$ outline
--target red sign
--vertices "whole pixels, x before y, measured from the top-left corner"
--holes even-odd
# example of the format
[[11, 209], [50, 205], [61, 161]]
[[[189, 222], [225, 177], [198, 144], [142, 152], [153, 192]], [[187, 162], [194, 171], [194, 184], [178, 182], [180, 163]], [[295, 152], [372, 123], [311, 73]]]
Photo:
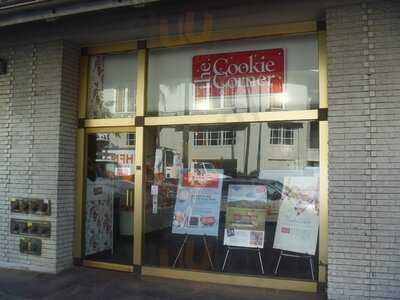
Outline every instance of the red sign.
[[271, 49], [267, 50], [248, 51], [229, 53], [193, 56], [192, 75], [192, 79], [195, 86], [195, 92], [196, 98], [225, 96], [279, 93], [283, 92], [284, 72], [284, 53], [283, 49]]
[[195, 187], [212, 188], [216, 188], [218, 187], [219, 179], [219, 174], [215, 173], [203, 174], [199, 174], [201, 173], [194, 171], [196, 172], [190, 172], [188, 173], [183, 175], [182, 186], [187, 187]]

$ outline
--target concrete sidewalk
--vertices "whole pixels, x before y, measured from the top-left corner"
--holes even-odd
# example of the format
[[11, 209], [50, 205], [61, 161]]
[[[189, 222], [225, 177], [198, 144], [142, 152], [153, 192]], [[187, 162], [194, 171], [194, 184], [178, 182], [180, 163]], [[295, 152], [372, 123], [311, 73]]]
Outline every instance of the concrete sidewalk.
[[82, 299], [88, 300], [93, 299], [113, 299], [174, 300], [192, 299], [197, 300], [240, 300], [244, 299], [255, 300], [322, 300], [322, 296], [313, 294], [288, 292], [282, 291], [208, 284], [148, 277], [140, 278], [134, 274], [76, 267], [57, 275], [42, 274], [31, 272], [0, 269], [0, 299], [14, 300], [18, 299], [71, 299], [75, 300]]

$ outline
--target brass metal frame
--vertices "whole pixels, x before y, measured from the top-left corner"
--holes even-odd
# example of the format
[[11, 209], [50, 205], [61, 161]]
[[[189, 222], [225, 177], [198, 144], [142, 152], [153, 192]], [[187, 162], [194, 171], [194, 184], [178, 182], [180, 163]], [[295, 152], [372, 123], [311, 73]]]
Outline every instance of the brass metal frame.
[[83, 250], [82, 244], [83, 230], [83, 207], [84, 189], [83, 189], [85, 161], [85, 134], [83, 129], [78, 129], [76, 141], [77, 141], [76, 173], [76, 181], [75, 204], [75, 219], [74, 240], [74, 244], [73, 253], [75, 258], [81, 258]]
[[[83, 184], [84, 180], [85, 152], [85, 134], [84, 129], [78, 129], [77, 132], [76, 144], [77, 149], [76, 166], [76, 181], [75, 204], [75, 219], [74, 242], [73, 253], [75, 258], [81, 258], [83, 250], [82, 242], [83, 232], [83, 203], [84, 193]], [[88, 64], [89, 60], [87, 56], [82, 56], [80, 60], [80, 82], [79, 107], [78, 117], [83, 119], [86, 115], [86, 107], [88, 88], [87, 90], [88, 82]]]
[[148, 61], [148, 49], [139, 49], [137, 55], [137, 73], [136, 96], [136, 116], [145, 116], [146, 103], [147, 91], [147, 83]]
[[83, 260], [82, 265], [86, 267], [96, 268], [105, 269], [116, 271], [127, 272], [133, 272], [133, 266], [129, 265], [118, 264], [114, 263], [109, 263], [96, 261], [88, 260]]
[[142, 275], [147, 276], [152, 276], [169, 278], [173, 279], [188, 280], [202, 282], [223, 284], [230, 285], [245, 286], [261, 288], [269, 288], [287, 290], [307, 292], [315, 293], [317, 290], [317, 284], [315, 281], [299, 280], [294, 280], [285, 278], [269, 277], [264, 277], [244, 275], [224, 273], [225, 274], [219, 273], [200, 271], [172, 269], [168, 268], [150, 267], [142, 266]]
[[86, 134], [103, 133], [115, 133], [113, 132], [120, 133], [134, 133], [136, 129], [135, 127], [129, 126], [116, 126], [114, 127], [98, 127], [86, 128], [85, 131]]
[[[101, 119], [85, 119], [84, 124], [85, 129], [78, 129], [77, 199], [76, 212], [76, 218], [77, 230], [82, 224], [82, 214], [84, 154], [84, 148], [81, 144], [86, 134], [100, 132], [136, 132], [135, 163], [136, 167], [135, 178], [133, 265], [141, 267], [142, 275], [152, 276], [236, 285], [291, 290], [311, 292], [317, 292], [317, 282], [285, 278], [260, 277], [234, 274], [225, 274], [188, 270], [182, 270], [142, 266], [144, 210], [144, 150], [145, 128], [141, 125], [148, 126], [188, 125], [201, 124], [223, 124], [243, 122], [294, 121], [318, 121], [318, 110], [286, 111], [205, 115], [165, 116], [155, 117], [145, 116], [147, 95], [148, 49], [181, 46], [201, 43], [268, 36], [295, 34], [318, 33], [319, 55], [319, 76], [320, 108], [327, 108], [327, 62], [326, 36], [324, 32], [317, 32], [317, 25], [315, 21], [307, 22], [272, 25], [226, 31], [214, 32], [209, 30], [209, 26], [201, 33], [188, 33], [178, 36], [168, 36], [168, 29], [163, 36], [140, 43], [132, 41], [116, 44], [87, 47], [85, 53], [89, 55], [124, 52], [136, 50], [138, 62], [136, 89], [136, 117], [144, 118], [144, 124], [135, 124], [134, 118], [105, 120]], [[319, 121], [320, 127], [320, 197], [321, 201], [320, 214], [319, 257], [319, 282], [326, 282], [328, 230], [327, 232], [328, 166], [328, 121]], [[86, 107], [88, 72], [88, 56], [83, 56], [81, 63], [86, 69], [81, 69], [81, 77], [80, 118], [86, 118]], [[133, 266], [123, 266], [84, 260], [84, 265], [93, 267], [108, 268], [133, 272]], [[81, 243], [82, 239], [82, 226], [75, 236], [75, 256], [82, 251]]]
[[145, 125], [148, 126], [173, 125], [178, 125], [183, 124], [187, 125], [198, 124], [208, 124], [231, 123], [254, 122], [288, 121], [295, 121], [316, 120], [318, 117], [318, 110], [303, 110], [301, 111], [288, 111], [266, 112], [245, 113], [227, 114], [196, 115], [177, 116], [173, 117], [169, 116], [157, 117], [149, 117], [145, 118]]
[[[319, 241], [319, 273], [318, 281], [322, 283], [327, 283], [328, 251], [328, 137], [328, 121], [319, 121], [320, 165], [320, 218]], [[326, 32], [321, 30], [318, 34], [319, 56], [319, 85], [320, 105], [320, 109], [328, 109], [328, 93], [327, 88], [328, 84], [327, 77], [327, 55]]]
[[135, 123], [134, 118], [116, 118], [114, 119], [86, 119], [84, 122], [84, 127], [87, 128], [104, 127], [108, 127], [119, 126], [117, 127], [126, 126], [135, 126]]
[[[134, 214], [134, 246], [133, 261], [134, 265], [142, 265], [143, 230], [144, 218], [144, 204], [143, 206], [145, 192], [143, 191], [144, 181], [144, 172], [143, 168], [144, 164], [144, 126], [136, 127], [135, 167], [136, 165], [135, 180]], [[147, 92], [147, 69], [148, 53], [147, 49], [138, 49], [138, 65], [136, 95], [136, 117], [143, 117], [145, 114], [145, 107]]]
[[[80, 119], [84, 120], [83, 124], [83, 128], [79, 128], [77, 132], [77, 145], [76, 184], [75, 207], [75, 221], [74, 244], [74, 249], [73, 253], [75, 258], [83, 258], [84, 228], [85, 179], [86, 161], [86, 138], [88, 134], [121, 132], [128, 133], [133, 133], [136, 131], [134, 118], [96, 119], [87, 119], [87, 103], [89, 79], [89, 57], [85, 55], [81, 57], [80, 66], [80, 84], [79, 111], [78, 115]], [[108, 269], [133, 272], [133, 266], [113, 264], [87, 260], [83, 260], [83, 265], [92, 267]], [[98, 54], [107, 51], [112, 51], [116, 48], [121, 51], [128, 47], [132, 47], [131, 43], [126, 43], [123, 47], [120, 45], [117, 47], [111, 46], [97, 47], [86, 52], [90, 54]]]
[[318, 34], [319, 59], [319, 82], [320, 108], [328, 108], [328, 94], [327, 87], [328, 89], [327, 59], [327, 49], [326, 32], [321, 30]]
[[[133, 265], [142, 265], [142, 256], [143, 252], [142, 249], [143, 245], [144, 211], [144, 201], [143, 197], [145, 193], [144, 189], [143, 162], [144, 158], [143, 147], [143, 143], [138, 144], [137, 142], [135, 150], [135, 164], [136, 168], [135, 177], [134, 205], [134, 228], [133, 232], [134, 234], [133, 257]], [[137, 127], [136, 132], [136, 141], [140, 141], [144, 141], [144, 127]]]

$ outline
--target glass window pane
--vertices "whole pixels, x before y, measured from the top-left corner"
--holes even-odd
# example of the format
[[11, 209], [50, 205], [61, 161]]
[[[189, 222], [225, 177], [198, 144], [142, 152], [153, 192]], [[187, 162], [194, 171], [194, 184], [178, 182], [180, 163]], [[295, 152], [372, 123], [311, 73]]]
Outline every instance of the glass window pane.
[[[147, 128], [146, 135], [148, 139], [145, 150], [146, 177], [144, 265], [182, 268], [267, 276], [273, 274], [281, 253], [297, 255], [297, 257], [284, 256], [278, 269], [278, 276], [311, 279], [309, 259], [313, 260], [313, 269], [317, 275], [318, 252], [317, 243], [319, 220], [319, 149], [310, 147], [310, 122], [300, 122], [235, 124], [220, 126], [186, 126]], [[262, 275], [259, 257], [266, 273]], [[207, 140], [199, 147], [203, 137]], [[215, 145], [215, 140], [220, 140], [219, 144]], [[270, 143], [275, 139], [280, 142]]]
[[149, 79], [147, 115], [172, 115], [214, 113], [256, 112], [282, 110], [297, 110], [314, 109], [318, 107], [318, 53], [316, 36], [312, 34], [299, 36], [249, 39], [237, 41], [210, 43], [170, 49], [155, 49], [150, 51], [149, 62]]
[[122, 118], [134, 116], [135, 108], [135, 94], [137, 73], [136, 66], [136, 54], [132, 54], [104, 55], [91, 56], [90, 61], [89, 86], [88, 101], [88, 118]]
[[132, 264], [133, 250], [133, 220], [135, 156], [135, 149], [132, 143], [133, 133], [99, 133], [87, 135], [87, 167], [85, 213], [85, 258], [105, 262], [111, 262], [127, 264]]
[[290, 145], [292, 145], [293, 144], [294, 130], [293, 128], [287, 127], [283, 127], [283, 144]]

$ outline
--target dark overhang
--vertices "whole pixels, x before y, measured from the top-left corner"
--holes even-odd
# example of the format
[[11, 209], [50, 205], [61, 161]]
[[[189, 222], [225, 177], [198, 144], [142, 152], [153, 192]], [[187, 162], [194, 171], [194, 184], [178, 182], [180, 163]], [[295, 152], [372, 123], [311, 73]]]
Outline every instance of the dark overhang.
[[75, 15], [79, 14], [129, 6], [134, 7], [141, 7], [153, 3], [162, 1], [160, 0], [0, 0], [0, 27], [4, 27], [13, 25], [26, 23], [43, 20], [53, 20], [61, 17]]

